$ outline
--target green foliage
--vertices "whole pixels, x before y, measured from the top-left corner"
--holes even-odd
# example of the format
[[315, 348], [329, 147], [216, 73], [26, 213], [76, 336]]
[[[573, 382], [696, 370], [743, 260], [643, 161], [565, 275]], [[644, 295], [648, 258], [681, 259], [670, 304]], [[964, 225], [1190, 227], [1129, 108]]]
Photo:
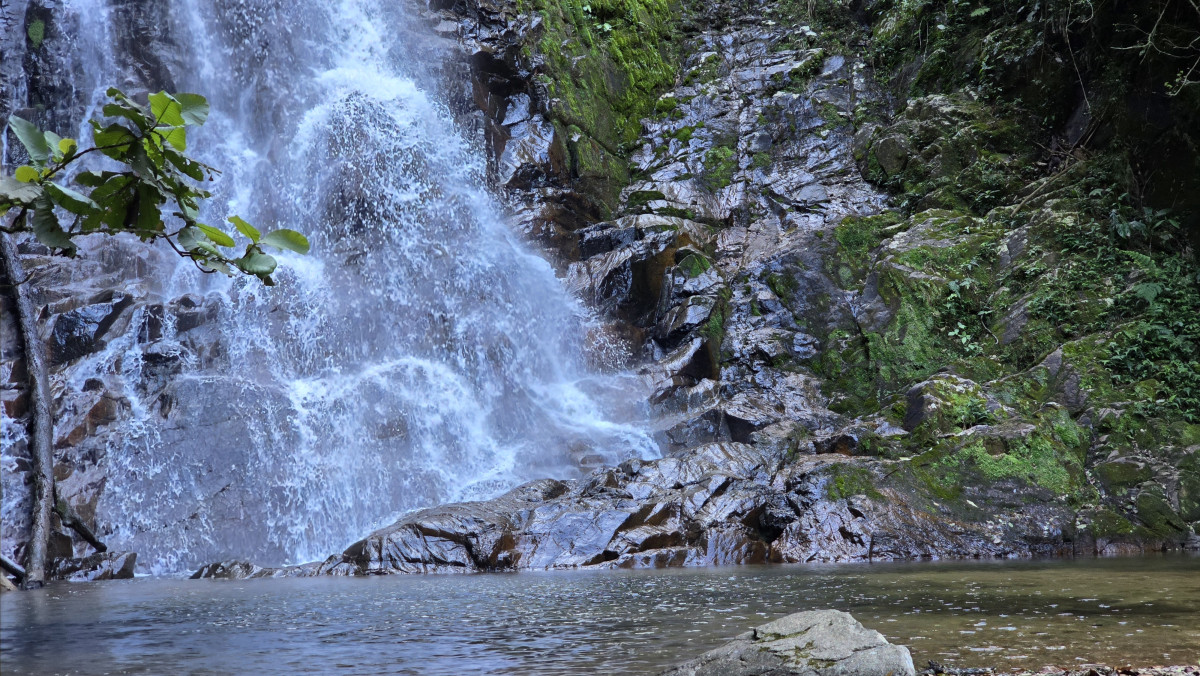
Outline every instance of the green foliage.
[[[147, 242], [163, 239], [180, 255], [190, 259], [203, 271], [230, 274], [235, 270], [255, 276], [270, 286], [277, 261], [264, 250], [264, 246], [304, 253], [310, 251], [307, 239], [296, 231], [281, 229], [264, 235], [237, 215], [229, 220], [250, 242], [240, 255], [222, 250], [236, 247], [234, 239], [222, 230], [198, 221], [201, 202], [212, 194], [196, 185], [215, 176], [216, 169], [187, 157], [187, 128], [203, 125], [210, 111], [206, 98], [195, 94], [150, 93], [146, 104], [140, 104], [113, 87], [107, 93], [111, 100], [101, 110], [109, 121], [92, 119], [93, 146], [81, 152], [75, 139], [62, 138], [14, 115], [8, 125], [29, 155], [30, 164], [18, 167], [12, 177], [0, 177], [0, 218], [6, 219], [0, 229], [7, 233], [32, 232], [41, 243], [60, 254], [75, 256], [77, 237], [94, 234], [132, 233]], [[121, 165], [120, 171], [95, 170], [78, 173], [74, 182], [85, 191], [80, 193], [55, 179], [90, 153], [100, 153]], [[178, 222], [169, 227], [166, 220], [172, 217]], [[64, 227], [60, 213], [69, 219]]]
[[517, 6], [522, 11], [534, 11], [541, 15], [545, 34], [539, 46], [556, 95], [562, 102], [560, 121], [576, 125], [611, 151], [636, 140], [641, 131], [640, 120], [656, 109], [660, 93], [675, 81], [671, 49], [672, 13], [670, 5], [663, 0], [521, 0]]
[[1104, 537], [1108, 538], [1132, 534], [1134, 530], [1133, 524], [1125, 517], [1108, 508], [1100, 508], [1091, 514], [1091, 521], [1089, 529], [1094, 537]]
[[[1133, 409], [1139, 416], [1178, 415], [1191, 422], [1200, 421], [1200, 281], [1194, 252], [1175, 212], [1136, 206], [1128, 193], [1119, 193], [1119, 163], [1099, 162], [1082, 168], [1076, 182], [1063, 189], [1074, 197], [1062, 205], [1073, 207], [1073, 214], [1047, 222], [1043, 237], [1005, 281], [1017, 294], [1031, 295], [1030, 311], [1046, 321], [1045, 334], [1050, 343], [1100, 333], [1107, 336], [1100, 362], [1111, 374], [1113, 387], [1126, 390], [1141, 387]], [[1052, 254], [1057, 259], [1052, 266], [1044, 263]]]
[[1042, 488], [1052, 493], [1079, 501], [1088, 493], [1084, 484], [1083, 461], [1090, 439], [1064, 411], [1052, 411], [1030, 418], [1035, 428], [1024, 436], [996, 436], [985, 432], [961, 436], [947, 436], [911, 461], [910, 468], [932, 494], [943, 499], [953, 499], [959, 496], [965, 486], [985, 486], [998, 481], [1013, 481]]
[[1145, 396], [1137, 401], [1135, 408], [1144, 415], [1151, 416], [1161, 411], [1178, 411], [1188, 422], [1200, 422], [1200, 274], [1193, 262], [1178, 256], [1153, 256], [1130, 251], [1125, 253], [1135, 264], [1141, 280], [1133, 284], [1114, 301], [1113, 314], [1128, 316], [1132, 319], [1114, 332], [1108, 346], [1109, 358], [1103, 362], [1113, 373], [1116, 384], [1146, 384], [1142, 391]]
[[724, 327], [725, 319], [725, 308], [722, 302], [713, 311], [705, 325], [700, 329], [699, 333], [714, 343], [719, 346], [723, 339], [725, 331]]
[[854, 276], [861, 276], [869, 264], [868, 253], [882, 242], [884, 230], [900, 222], [900, 215], [892, 210], [881, 214], [870, 216], [847, 216], [835, 229], [834, 234], [840, 247], [840, 259], [850, 267], [851, 278], [842, 280], [847, 283], [851, 282]]
[[718, 78], [720, 71], [721, 57], [716, 54], [708, 54], [701, 62], [698, 66], [690, 70], [683, 79], [683, 86], [689, 86], [711, 82]]

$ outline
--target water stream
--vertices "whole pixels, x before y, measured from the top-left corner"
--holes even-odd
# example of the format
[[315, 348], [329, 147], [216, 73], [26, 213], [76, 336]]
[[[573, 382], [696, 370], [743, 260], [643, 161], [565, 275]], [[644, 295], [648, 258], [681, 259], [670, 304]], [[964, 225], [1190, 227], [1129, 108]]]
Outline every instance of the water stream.
[[1037, 668], [1085, 664], [1200, 664], [1200, 558], [1179, 556], [1117, 559], [825, 565], [366, 578], [199, 581], [147, 579], [101, 584], [58, 585], [45, 591], [3, 595], [0, 611], [0, 657], [6, 674], [126, 673], [569, 674], [586, 673], [647, 674], [715, 647], [751, 627], [791, 612], [820, 608], [840, 608], [910, 650], [919, 668], [931, 659], [949, 665]]
[[191, 291], [219, 298], [219, 333], [199, 356], [168, 320], [154, 354], [181, 358], [184, 372], [174, 377], [168, 399], [148, 397], [136, 384], [147, 379], [146, 342], [132, 331], [73, 369], [67, 387], [82, 388], [90, 377], [123, 378], [133, 414], [105, 449], [108, 483], [96, 516], [112, 548], [138, 551], [141, 571], [169, 573], [232, 555], [275, 564], [320, 559], [408, 509], [446, 501], [487, 497], [531, 478], [572, 476], [581, 457], [612, 463], [631, 456], [654, 457], [658, 448], [639, 426], [634, 380], [617, 373], [598, 373], [582, 355], [621, 350], [620, 345], [585, 344], [592, 318], [563, 288], [550, 266], [510, 232], [501, 204], [485, 189], [485, 159], [445, 102], [446, 87], [464, 86], [463, 74], [443, 78], [445, 50], [406, 17], [406, 3], [361, 0], [280, 2], [240, 0], [113, 3], [108, 0], [68, 0], [61, 9], [63, 26], [76, 26], [72, 46], [81, 87], [94, 87], [92, 116], [108, 86], [202, 92], [214, 106], [209, 122], [194, 134], [193, 152], [222, 171], [204, 219], [212, 224], [238, 213], [261, 228], [289, 227], [309, 234], [315, 254], [284, 257], [278, 288], [265, 289], [253, 281], [214, 279], [176, 261], [123, 283], [168, 300]]

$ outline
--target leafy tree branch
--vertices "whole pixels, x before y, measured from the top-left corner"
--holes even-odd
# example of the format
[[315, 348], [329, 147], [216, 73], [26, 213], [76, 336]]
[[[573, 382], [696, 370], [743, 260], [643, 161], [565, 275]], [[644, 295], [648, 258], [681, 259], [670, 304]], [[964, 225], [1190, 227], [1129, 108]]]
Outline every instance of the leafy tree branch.
[[[41, 130], [21, 117], [10, 116], [9, 126], [29, 155], [30, 163], [17, 167], [12, 176], [0, 177], [0, 231], [7, 233], [32, 232], [42, 244], [63, 255], [74, 256], [77, 250], [76, 238], [84, 235], [130, 233], [147, 242], [165, 240], [177, 254], [192, 261], [201, 271], [252, 274], [269, 286], [278, 263], [263, 247], [309, 253], [308, 239], [294, 230], [280, 229], [264, 234], [237, 215], [228, 221], [251, 242], [241, 252], [228, 232], [198, 221], [200, 203], [212, 194], [199, 186], [218, 175], [217, 169], [186, 156], [189, 128], [204, 125], [210, 107], [203, 95], [159, 92], [148, 96], [146, 104], [139, 103], [114, 87], [107, 91], [110, 101], [101, 109], [107, 121], [91, 119], [93, 146], [80, 151], [78, 141]], [[78, 173], [73, 181], [82, 191], [69, 187], [59, 180], [65, 171], [92, 153], [99, 153], [120, 164], [119, 170], [91, 170]], [[174, 228], [168, 226], [166, 218], [175, 220]], [[59, 214], [66, 214], [65, 226]]]

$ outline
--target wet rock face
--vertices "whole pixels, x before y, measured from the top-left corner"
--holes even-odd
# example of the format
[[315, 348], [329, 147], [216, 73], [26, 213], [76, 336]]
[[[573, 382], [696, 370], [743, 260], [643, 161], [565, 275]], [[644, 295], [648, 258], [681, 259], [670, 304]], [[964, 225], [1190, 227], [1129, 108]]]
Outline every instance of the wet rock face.
[[862, 676], [916, 676], [909, 649], [891, 644], [879, 633], [865, 628], [848, 613], [831, 610], [819, 610], [796, 613], [757, 627], [726, 644], [695, 659], [662, 672], [662, 676], [829, 676], [847, 674]]
[[836, 436], [846, 421], [827, 408], [827, 398], [808, 367], [835, 332], [853, 330], [856, 322], [825, 262], [833, 250], [833, 229], [846, 214], [873, 212], [883, 205], [883, 197], [862, 180], [852, 158], [855, 110], [878, 100], [859, 61], [813, 49], [787, 48], [789, 30], [751, 12], [686, 42], [679, 86], [660, 97], [657, 116], [643, 121], [644, 133], [630, 159], [641, 177], [622, 192], [622, 217], [579, 229], [566, 275], [569, 285], [601, 311], [633, 328], [636, 355], [653, 364], [642, 366], [664, 420], [664, 442], [675, 451], [703, 442], [731, 441], [813, 451], [809, 436], [819, 441]]
[[[898, 466], [894, 461], [829, 454], [792, 460], [761, 445], [710, 442], [653, 462], [629, 461], [617, 467], [598, 469], [579, 481], [539, 480], [489, 501], [445, 505], [415, 512], [372, 534], [324, 562], [288, 569], [267, 569], [240, 562], [214, 564], [197, 571], [196, 577], [238, 578], [289, 575], [360, 575], [410, 573], [449, 573], [576, 568], [632, 568], [760, 563], [888, 560], [919, 557], [1008, 556], [1058, 552], [1070, 545], [1023, 539], [1020, 527], [1002, 535], [981, 524], [954, 521], [927, 504], [907, 501], [901, 484], [890, 481], [887, 474]], [[1072, 517], [1067, 510], [1032, 512], [1027, 518], [1056, 524], [1061, 531]]]
[[[178, 416], [197, 416], [197, 399], [214, 395], [196, 389], [194, 381], [178, 378], [185, 364], [205, 368], [223, 365], [216, 323], [219, 298], [189, 295], [167, 300], [140, 284], [123, 281], [130, 267], [149, 277], [157, 265], [166, 270], [176, 263], [171, 253], [145, 248], [133, 252], [108, 241], [77, 260], [48, 257], [44, 249], [28, 242], [21, 247], [33, 279], [34, 301], [42, 316], [52, 389], [55, 393], [55, 475], [58, 492], [102, 540], [112, 533], [104, 518], [104, 496], [121, 457], [109, 449], [122, 448], [136, 401], [150, 404], [150, 422], [178, 449], [222, 468], [226, 463], [210, 460], [216, 451], [208, 438], [194, 438], [181, 429]], [[24, 363], [17, 359], [0, 365], [0, 374], [15, 387], [4, 394], [5, 415], [12, 418], [17, 436], [2, 449], [5, 517], [0, 538], [5, 554], [19, 560], [27, 530], [28, 488], [23, 481], [27, 463], [24, 439], [20, 435], [26, 412]], [[78, 561], [60, 565], [61, 574], [72, 579], [109, 579], [133, 564], [133, 558], [88, 564], [91, 547], [80, 539], [63, 535], [54, 539], [60, 556]], [[198, 513], [229, 514], [220, 490], [238, 478], [230, 471], [222, 484], [214, 477], [192, 503], [180, 503], [181, 519]], [[4, 355], [20, 355], [12, 338], [16, 334], [6, 309]], [[147, 479], [147, 494], [162, 490]], [[238, 424], [238, 417], [230, 413], [227, 425]], [[82, 378], [81, 369], [95, 376]], [[109, 366], [96, 368], [96, 359]]]

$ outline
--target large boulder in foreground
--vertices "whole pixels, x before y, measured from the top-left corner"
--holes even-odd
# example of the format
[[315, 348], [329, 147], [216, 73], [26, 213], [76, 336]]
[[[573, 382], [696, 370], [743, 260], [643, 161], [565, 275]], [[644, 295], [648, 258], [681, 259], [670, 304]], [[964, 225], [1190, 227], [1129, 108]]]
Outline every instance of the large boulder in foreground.
[[662, 672], [662, 676], [757, 676], [769, 674], [773, 676], [824, 676], [845, 675], [868, 676], [915, 676], [915, 669], [908, 649], [890, 644], [879, 632], [865, 628], [848, 613], [832, 610], [818, 610], [796, 613], [757, 627], [730, 642], [695, 659]]

